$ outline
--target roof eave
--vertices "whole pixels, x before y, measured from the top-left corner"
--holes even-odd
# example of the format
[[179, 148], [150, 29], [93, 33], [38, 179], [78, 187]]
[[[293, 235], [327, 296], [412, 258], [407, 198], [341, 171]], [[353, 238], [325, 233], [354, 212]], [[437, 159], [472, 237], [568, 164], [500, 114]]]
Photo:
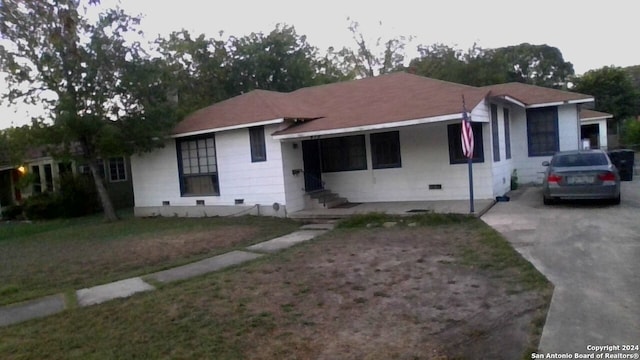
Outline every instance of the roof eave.
[[248, 123], [228, 126], [216, 128], [211, 128], [181, 133], [173, 134], [169, 137], [173, 138], [177, 138], [195, 136], [209, 133], [240, 129], [245, 128], [275, 124], [278, 124], [284, 122], [284, 118], [278, 118], [276, 119], [268, 120]]
[[545, 103], [531, 104], [525, 106], [526, 109], [533, 108], [547, 107], [556, 106], [586, 103], [590, 102], [594, 102], [596, 100], [593, 98], [585, 98], [583, 99], [578, 99], [561, 101]]
[[406, 120], [377, 124], [340, 128], [293, 133], [287, 134], [276, 134], [271, 136], [276, 140], [287, 140], [303, 138], [323, 136], [368, 131], [372, 131], [393, 128], [416, 125], [440, 122], [461, 119], [461, 113], [455, 113], [453, 114], [441, 115], [432, 117]]

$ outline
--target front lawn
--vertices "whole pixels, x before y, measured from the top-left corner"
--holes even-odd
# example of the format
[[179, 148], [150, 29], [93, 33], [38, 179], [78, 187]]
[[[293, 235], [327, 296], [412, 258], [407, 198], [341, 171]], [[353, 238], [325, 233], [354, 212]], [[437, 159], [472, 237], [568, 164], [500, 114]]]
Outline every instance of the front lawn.
[[297, 229], [301, 224], [289, 220], [250, 216], [231, 218], [136, 218], [128, 214], [122, 220], [112, 223], [105, 223], [100, 216], [28, 223], [0, 222], [0, 306], [41, 296], [70, 291], [145, 274], [194, 261], [285, 234]]
[[478, 219], [461, 216], [425, 215], [407, 219], [390, 218], [378, 215], [352, 219], [333, 231], [309, 242], [238, 267], [181, 282], [164, 285], [155, 291], [86, 308], [75, 308], [51, 317], [0, 329], [0, 358], [103, 359], [160, 359], [450, 359], [494, 358], [499, 359], [530, 358], [530, 352], [536, 349], [550, 300], [552, 286], [500, 236]]

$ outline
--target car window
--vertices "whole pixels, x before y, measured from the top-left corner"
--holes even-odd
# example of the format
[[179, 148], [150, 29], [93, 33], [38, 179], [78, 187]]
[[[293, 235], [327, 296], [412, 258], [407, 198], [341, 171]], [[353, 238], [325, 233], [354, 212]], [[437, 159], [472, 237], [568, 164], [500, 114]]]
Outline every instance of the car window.
[[558, 155], [554, 156], [551, 162], [551, 165], [557, 167], [569, 167], [588, 166], [592, 166], [607, 165], [608, 163], [606, 155], [599, 153], [588, 153], [584, 154], [576, 154]]

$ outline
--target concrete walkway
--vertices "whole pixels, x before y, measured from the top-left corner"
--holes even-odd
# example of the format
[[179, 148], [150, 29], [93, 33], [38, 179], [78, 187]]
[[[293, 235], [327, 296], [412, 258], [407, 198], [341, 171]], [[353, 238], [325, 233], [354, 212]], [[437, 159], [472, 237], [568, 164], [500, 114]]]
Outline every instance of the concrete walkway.
[[[77, 304], [82, 307], [100, 304], [115, 299], [128, 297], [141, 292], [154, 291], [155, 287], [148, 282], [168, 283], [187, 279], [239, 265], [312, 239], [333, 229], [333, 224], [312, 224], [303, 226], [299, 231], [250, 246], [242, 250], [236, 250], [189, 264], [154, 273], [141, 277], [135, 277], [93, 287], [77, 290], [75, 293]], [[70, 304], [65, 299], [65, 294], [58, 294], [17, 304], [0, 307], [0, 326], [6, 326], [59, 313], [69, 308]]]

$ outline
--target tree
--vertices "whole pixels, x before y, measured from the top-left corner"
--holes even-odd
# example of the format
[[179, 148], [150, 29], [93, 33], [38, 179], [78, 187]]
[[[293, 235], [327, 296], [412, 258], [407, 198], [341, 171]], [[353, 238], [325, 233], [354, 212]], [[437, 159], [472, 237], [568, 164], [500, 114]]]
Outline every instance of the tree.
[[[320, 64], [317, 59], [317, 49], [306, 42], [306, 35], [298, 36], [294, 27], [278, 25], [267, 35], [260, 33], [254, 33], [240, 38], [231, 37], [228, 42], [228, 49], [230, 57], [230, 72], [227, 84], [227, 95], [234, 96], [255, 89], [289, 92], [304, 87], [335, 81], [331, 76], [335, 73], [333, 68], [320, 77], [317, 72], [320, 68]], [[326, 68], [330, 63], [326, 63], [322, 64]]]
[[170, 87], [169, 91], [174, 97], [177, 104], [176, 115], [179, 120], [194, 111], [230, 97], [227, 91], [230, 76], [231, 60], [225, 41], [207, 38], [202, 34], [194, 39], [187, 30], [171, 33], [168, 38], [158, 38], [155, 43], [161, 57], [154, 60], [160, 68], [164, 68], [164, 75]]
[[402, 36], [391, 38], [385, 41], [379, 36], [373, 43], [373, 47], [366, 39], [364, 34], [360, 29], [360, 24], [352, 19], [348, 28], [356, 45], [355, 49], [344, 47], [339, 51], [334, 53], [335, 57], [335, 62], [341, 65], [344, 73], [356, 78], [372, 77], [377, 75], [404, 70], [405, 52], [406, 43], [413, 37]]
[[575, 80], [575, 84], [574, 91], [595, 96], [595, 109], [613, 114], [615, 119], [622, 120], [635, 115], [638, 106], [639, 94], [633, 84], [632, 79], [626, 71], [618, 67], [604, 67], [602, 68], [589, 71]]
[[410, 71], [433, 78], [475, 86], [483, 86], [508, 82], [519, 82], [548, 87], [565, 87], [568, 80], [574, 73], [572, 63], [565, 62], [559, 50], [545, 45], [536, 45], [524, 44], [494, 49], [484, 49], [474, 44], [467, 52], [440, 44], [436, 44], [429, 46], [418, 46], [420, 56], [411, 61], [409, 67]]
[[466, 65], [462, 51], [443, 44], [435, 44], [428, 46], [418, 46], [419, 57], [412, 59], [409, 65], [409, 71], [416, 74], [436, 79], [453, 82], [464, 83], [463, 79], [463, 75], [466, 70]]
[[[636, 92], [640, 94], [640, 65], [637, 65], [633, 66], [625, 67], [624, 70], [630, 75]], [[640, 115], [640, 101], [637, 101], [637, 106], [635, 111], [635, 115]]]
[[550, 46], [545, 44], [541, 45], [536, 45], [525, 43], [517, 45], [499, 48], [495, 49], [490, 55], [494, 61], [494, 65], [506, 66], [502, 69], [508, 74], [508, 81], [513, 82], [521, 82], [540, 86], [556, 88], [564, 88], [570, 78], [574, 73], [573, 65], [569, 62], [564, 61], [561, 51], [555, 47]]
[[[144, 73], [152, 64], [144, 60], [144, 54], [138, 42], [126, 42], [126, 34], [133, 34], [139, 22], [138, 18], [127, 15], [120, 9], [108, 9], [100, 14], [96, 22], [92, 24], [81, 11], [98, 4], [99, 0], [88, 0], [87, 4], [79, 0], [3, 0], [0, 9], [0, 33], [5, 45], [0, 46], [0, 69], [8, 73], [7, 81], [11, 88], [2, 97], [8, 101], [45, 102], [50, 110], [52, 123], [47, 129], [46, 142], [64, 150], [79, 146], [79, 159], [90, 167], [106, 220], [110, 221], [118, 219], [98, 169], [98, 159], [148, 149], [161, 144], [159, 135], [166, 131], [166, 123], [155, 123], [157, 112], [148, 111], [149, 104], [166, 103], [166, 93], [148, 91], [147, 87], [160, 88], [162, 84], [148, 83]], [[135, 93], [148, 95], [147, 99], [139, 99]]]
[[629, 118], [624, 121], [623, 128], [621, 133], [622, 137], [622, 142], [625, 146], [636, 150], [636, 151], [640, 150], [640, 121], [633, 118]]

